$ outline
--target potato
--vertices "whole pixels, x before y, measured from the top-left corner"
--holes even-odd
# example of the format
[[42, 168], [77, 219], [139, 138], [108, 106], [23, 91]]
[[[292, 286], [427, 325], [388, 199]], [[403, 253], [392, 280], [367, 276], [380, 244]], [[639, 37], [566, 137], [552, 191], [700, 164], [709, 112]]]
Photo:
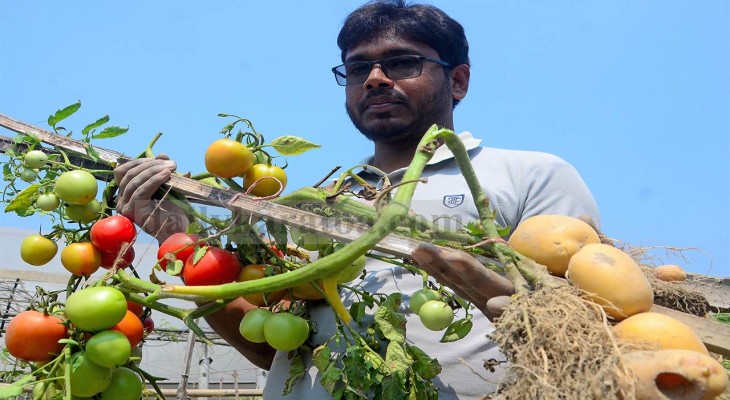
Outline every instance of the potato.
[[629, 353], [624, 356], [625, 365], [633, 372], [636, 379], [635, 398], [642, 400], [694, 400], [698, 399], [707, 400], [713, 399], [722, 394], [728, 386], [728, 374], [720, 363], [708, 355], [689, 350], [670, 349], [655, 351], [642, 351]]
[[637, 313], [649, 311], [653, 305], [653, 290], [640, 267], [627, 253], [609, 245], [598, 243], [586, 245], [571, 257], [568, 266], [566, 277], [574, 286], [587, 292], [590, 299], [603, 307], [608, 315], [619, 321]]
[[587, 223], [577, 218], [561, 215], [537, 215], [527, 219], [517, 226], [508, 241], [509, 245], [519, 253], [547, 267], [550, 273], [557, 276], [564, 277], [570, 258], [587, 243], [600, 243], [600, 239], [596, 231]]
[[656, 278], [663, 281], [685, 281], [687, 277], [686, 273], [680, 266], [671, 264], [667, 264], [665, 265], [661, 265], [654, 268], [653, 272]]
[[631, 341], [649, 342], [657, 344], [662, 349], [679, 349], [692, 350], [704, 353], [709, 354], [707, 349], [699, 337], [689, 326], [678, 320], [663, 314], [652, 312], [644, 312], [629, 317], [620, 322], [613, 327], [614, 334], [620, 339]]

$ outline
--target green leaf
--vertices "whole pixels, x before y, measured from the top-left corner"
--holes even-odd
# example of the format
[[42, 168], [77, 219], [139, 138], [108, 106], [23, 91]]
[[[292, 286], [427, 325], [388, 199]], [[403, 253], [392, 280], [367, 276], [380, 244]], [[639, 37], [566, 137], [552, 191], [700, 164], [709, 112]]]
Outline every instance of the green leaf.
[[470, 319], [463, 319], [454, 322], [447, 328], [442, 337], [440, 341], [442, 343], [446, 343], [455, 341], [459, 340], [463, 338], [471, 331], [473, 324]]
[[197, 248], [195, 252], [193, 254], [193, 265], [196, 265], [204, 256], [208, 250], [208, 246], [203, 246], [198, 248]]
[[324, 372], [321, 373], [320, 383], [328, 393], [333, 394], [338, 383], [341, 382], [342, 376], [342, 372], [337, 366], [334, 362], [328, 365]]
[[354, 302], [351, 306], [349, 311], [351, 316], [356, 323], [360, 324], [363, 320], [365, 313], [366, 308], [364, 302]]
[[55, 128], [56, 124], [72, 115], [79, 109], [81, 105], [80, 101], [77, 102], [57, 111], [54, 115], [49, 116], [48, 121], [48, 125]]
[[312, 149], [321, 147], [321, 146], [310, 142], [303, 138], [295, 136], [283, 136], [273, 140], [270, 144], [276, 151], [282, 155], [295, 155], [300, 154]]
[[266, 228], [269, 235], [273, 238], [276, 245], [279, 249], [286, 249], [288, 239], [286, 226], [281, 224], [276, 223], [271, 221], [266, 221]]
[[10, 163], [5, 163], [3, 166], [3, 175], [5, 180], [11, 180], [13, 175], [12, 173], [12, 169], [11, 168]]
[[371, 385], [369, 377], [369, 369], [365, 367], [365, 361], [364, 352], [362, 348], [358, 346], [350, 346], [346, 352], [347, 356], [343, 359], [344, 371], [348, 385], [359, 393], [366, 393]]
[[170, 275], [177, 276], [182, 272], [184, 265], [184, 261], [177, 259], [173, 262], [168, 262], [166, 266], [166, 273]]
[[7, 386], [0, 387], [0, 399], [4, 399], [15, 398], [19, 396], [23, 393], [24, 387], [33, 381], [34, 377], [31, 375], [25, 375], [19, 380]]
[[6, 207], [5, 212], [17, 211], [16, 212], [25, 210], [32, 207], [32, 203], [34, 199], [38, 196], [38, 189], [40, 188], [40, 184], [31, 184], [20, 192]]
[[414, 360], [412, 367], [417, 374], [423, 378], [428, 379], [433, 379], [440, 373], [442, 369], [439, 363], [436, 359], [430, 357], [418, 347], [414, 346], [408, 346], [407, 349], [409, 353]]
[[321, 372], [325, 370], [331, 361], [330, 359], [331, 355], [331, 351], [330, 347], [326, 345], [322, 345], [313, 350], [313, 363], [316, 368]]
[[107, 123], [110, 119], [108, 115], [105, 115], [96, 121], [90, 124], [83, 128], [82, 133], [85, 137], [86, 136], [93, 130]]
[[102, 139], [111, 138], [122, 135], [128, 131], [129, 127], [124, 128], [117, 126], [110, 126], [105, 128], [98, 134], [94, 134], [90, 137], [93, 139]]
[[306, 371], [306, 367], [300, 353], [297, 352], [292, 361], [289, 373], [289, 376], [285, 382], [285, 386], [283, 396], [284, 396], [290, 393], [297, 382], [300, 379], [305, 375]]
[[188, 225], [185, 232], [189, 234], [201, 234], [204, 232], [205, 228], [198, 221], [194, 221]]
[[393, 400], [408, 399], [409, 394], [405, 386], [406, 376], [403, 371], [395, 371], [391, 374], [383, 379], [381, 397], [383, 399]]
[[390, 371], [407, 371], [410, 367], [412, 360], [408, 355], [402, 345], [399, 343], [391, 341], [388, 345], [386, 352], [385, 358], [385, 362], [387, 366]]
[[99, 154], [93, 146], [87, 143], [85, 146], [85, 150], [87, 155], [94, 161], [96, 162], [100, 160], [100, 158]]
[[393, 293], [383, 302], [374, 314], [374, 320], [377, 326], [382, 333], [384, 337], [392, 342], [405, 343], [405, 336], [406, 320], [404, 315], [397, 311], [401, 301], [401, 293]]

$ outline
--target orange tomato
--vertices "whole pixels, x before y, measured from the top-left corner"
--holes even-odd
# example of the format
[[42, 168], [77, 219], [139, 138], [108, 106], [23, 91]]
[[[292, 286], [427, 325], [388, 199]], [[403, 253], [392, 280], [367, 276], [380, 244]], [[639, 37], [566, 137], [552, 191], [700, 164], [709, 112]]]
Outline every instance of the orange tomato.
[[70, 244], [63, 249], [61, 253], [61, 263], [71, 273], [78, 276], [87, 276], [92, 274], [97, 271], [100, 267], [102, 259], [102, 253], [90, 242], [77, 242]]
[[245, 145], [237, 141], [229, 139], [218, 139], [209, 146], [205, 153], [205, 164], [207, 171], [216, 176], [222, 178], [231, 178], [244, 175], [253, 164], [254, 160], [254, 156], [250, 149]]
[[144, 327], [142, 322], [139, 317], [129, 310], [128, 309], [124, 317], [121, 321], [110, 329], [118, 331], [125, 335], [129, 341], [132, 348], [135, 348], [142, 340], [144, 333]]
[[[250, 303], [259, 306], [266, 306], [274, 304], [281, 300], [286, 292], [285, 289], [268, 293], [257, 293], [242, 295], [241, 297]], [[260, 264], [251, 264], [244, 267], [239, 274], [237, 281], [240, 282], [249, 281], [262, 278], [266, 276], [266, 270], [267, 266]]]

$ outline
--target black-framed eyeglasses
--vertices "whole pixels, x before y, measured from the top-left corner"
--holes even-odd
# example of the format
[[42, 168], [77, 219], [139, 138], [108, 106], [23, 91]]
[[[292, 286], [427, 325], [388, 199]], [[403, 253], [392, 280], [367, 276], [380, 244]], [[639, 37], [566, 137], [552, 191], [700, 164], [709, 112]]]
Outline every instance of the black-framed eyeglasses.
[[391, 80], [397, 80], [417, 77], [421, 75], [424, 61], [432, 62], [445, 67], [451, 67], [452, 65], [444, 61], [423, 56], [411, 55], [399, 55], [380, 60], [368, 61], [351, 61], [332, 68], [332, 72], [334, 73], [337, 83], [341, 86], [361, 84], [366, 81], [374, 65], [379, 65], [384, 74]]

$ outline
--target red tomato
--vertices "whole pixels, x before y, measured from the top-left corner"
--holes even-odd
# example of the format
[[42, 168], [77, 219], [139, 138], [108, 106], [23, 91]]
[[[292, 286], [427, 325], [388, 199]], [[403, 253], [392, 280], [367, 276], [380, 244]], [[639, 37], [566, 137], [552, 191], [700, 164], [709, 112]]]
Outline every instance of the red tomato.
[[195, 250], [194, 244], [201, 239], [195, 234], [188, 234], [183, 232], [179, 232], [172, 235], [165, 240], [159, 247], [157, 255], [158, 263], [164, 272], [169, 261], [165, 256], [169, 253], [174, 255], [176, 259], [180, 260], [184, 263], [187, 259]]
[[127, 301], [127, 309], [140, 318], [142, 317], [144, 310], [144, 308], [142, 304], [136, 303], [132, 301]]
[[234, 253], [217, 247], [207, 246], [207, 249], [203, 257], [194, 264], [195, 255], [188, 257], [183, 268], [183, 279], [186, 285], [196, 286], [201, 285], [214, 285], [235, 282], [242, 268], [242, 265]]
[[147, 317], [143, 322], [144, 332], [144, 336], [148, 335], [154, 330], [155, 326], [154, 320], [150, 317]]
[[78, 276], [87, 276], [92, 274], [98, 270], [101, 264], [101, 252], [90, 242], [78, 242], [70, 244], [61, 251], [61, 263], [71, 273]]
[[62, 319], [53, 315], [49, 315], [33, 310], [28, 310], [20, 313], [11, 319], [5, 335], [5, 344], [9, 353], [17, 358], [32, 362], [41, 362], [50, 361], [63, 350], [64, 345], [57, 342], [67, 337], [67, 328]]
[[128, 310], [123, 319], [113, 327], [110, 329], [118, 331], [124, 334], [130, 342], [131, 348], [135, 348], [142, 340], [144, 333], [144, 327], [142, 322], [139, 317], [132, 312]]
[[91, 242], [99, 249], [104, 252], [118, 252], [124, 243], [131, 243], [134, 239], [136, 235], [136, 228], [131, 220], [121, 215], [116, 215], [104, 218], [95, 222], [90, 229], [90, 234]]
[[[117, 268], [122, 269], [126, 268], [130, 266], [134, 260], [135, 256], [135, 252], [133, 247], [130, 245], [120, 259]], [[111, 269], [114, 265], [118, 252], [101, 252], [101, 267], [107, 269]]]

